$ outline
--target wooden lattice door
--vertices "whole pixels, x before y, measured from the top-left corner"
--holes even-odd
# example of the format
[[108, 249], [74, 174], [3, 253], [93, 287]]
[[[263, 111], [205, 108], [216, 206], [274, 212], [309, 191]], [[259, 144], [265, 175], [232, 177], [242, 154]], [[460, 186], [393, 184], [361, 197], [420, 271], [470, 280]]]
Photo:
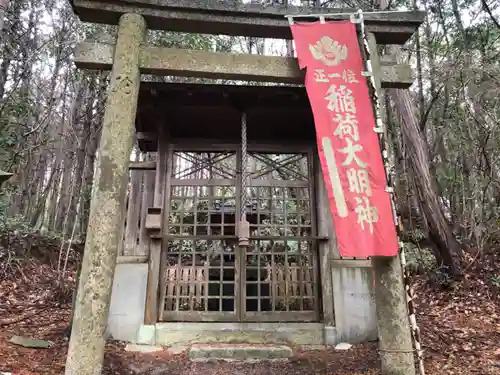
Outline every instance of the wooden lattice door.
[[162, 252], [161, 299], [162, 320], [171, 321], [236, 321], [240, 315], [239, 306], [239, 254], [236, 250], [235, 224], [237, 220], [237, 175], [236, 171], [237, 159], [235, 151], [230, 152], [175, 152], [173, 173], [170, 185], [170, 201], [167, 236]]
[[[310, 154], [274, 154], [250, 153], [247, 169], [250, 178], [245, 203], [242, 202], [242, 193], [240, 159], [236, 150], [229, 152], [175, 152], [173, 174], [170, 180], [170, 201], [167, 237], [162, 250], [161, 282], [161, 319], [167, 321], [313, 321], [319, 318], [315, 243], [311, 240], [314, 221], [312, 211]], [[251, 236], [249, 249], [238, 247], [237, 224], [240, 219], [242, 203], [246, 208], [246, 217], [250, 224]]]
[[311, 239], [314, 233], [314, 220], [312, 200], [312, 175], [310, 165], [310, 153], [281, 154], [259, 153], [250, 153], [248, 169], [250, 176], [247, 208], [247, 217], [250, 222], [251, 234], [250, 246], [241, 255], [243, 265], [241, 274], [243, 307], [243, 321], [314, 321], [319, 319], [317, 251], [316, 242]]

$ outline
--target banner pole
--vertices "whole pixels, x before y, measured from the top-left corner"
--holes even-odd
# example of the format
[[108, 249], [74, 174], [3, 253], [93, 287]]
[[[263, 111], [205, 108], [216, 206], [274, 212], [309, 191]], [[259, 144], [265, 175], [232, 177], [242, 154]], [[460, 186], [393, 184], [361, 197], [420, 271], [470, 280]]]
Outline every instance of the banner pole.
[[381, 99], [383, 95], [381, 91], [380, 79], [374, 71], [374, 65], [380, 65], [373, 60], [378, 60], [378, 55], [376, 41], [373, 35], [368, 35], [365, 31], [362, 12], [358, 11], [360, 18], [360, 30], [367, 56], [366, 61], [366, 66], [370, 79], [368, 80], [372, 87], [374, 112], [377, 126], [374, 131], [379, 134], [379, 140], [387, 176], [388, 190], [391, 196], [391, 200], [396, 228], [398, 235], [398, 241], [400, 248], [400, 261], [403, 273], [403, 280], [405, 288], [408, 311], [412, 332], [412, 336], [419, 366], [419, 375], [425, 375], [425, 371], [421, 343], [420, 330], [416, 321], [416, 310], [413, 302], [414, 292], [411, 286], [409, 274], [407, 267], [405, 251], [403, 242], [399, 241], [399, 235], [402, 231], [401, 224], [401, 220], [397, 214], [394, 196], [395, 180], [393, 173], [395, 166], [394, 157], [393, 153], [389, 151], [389, 140], [386, 127], [382, 118], [382, 108], [384, 107]]

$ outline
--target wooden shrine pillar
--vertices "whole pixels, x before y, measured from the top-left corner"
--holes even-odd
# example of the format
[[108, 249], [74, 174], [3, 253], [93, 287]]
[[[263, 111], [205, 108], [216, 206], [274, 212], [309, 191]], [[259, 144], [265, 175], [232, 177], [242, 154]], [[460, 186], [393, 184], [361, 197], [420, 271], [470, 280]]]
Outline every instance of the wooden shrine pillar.
[[[158, 217], [158, 226], [155, 228], [148, 227], [148, 219], [146, 219], [146, 226], [151, 235], [151, 239], [148, 264], [148, 274], [144, 323], [147, 325], [155, 325], [161, 318], [161, 314], [163, 311], [159, 298], [163, 290], [159, 290], [160, 284], [163, 286], [164, 282], [161, 276], [161, 259], [164, 231], [165, 226], [168, 221], [168, 216], [170, 196], [170, 181], [172, 173], [173, 160], [172, 147], [168, 136], [164, 128], [164, 122], [160, 121], [158, 127], [155, 188], [154, 192], [153, 209]], [[148, 217], [152, 215], [148, 212]]]
[[94, 182], [87, 235], [83, 259], [66, 366], [65, 375], [101, 375], [105, 344], [105, 331], [107, 326], [113, 279], [118, 248], [121, 237], [124, 213], [122, 208], [126, 195], [128, 181], [130, 157], [132, 149], [140, 79], [139, 62], [140, 46], [145, 40], [147, 32], [146, 22], [142, 16], [135, 14], [125, 14], [120, 17], [117, 41], [114, 56], [97, 163], [97, 170]]
[[329, 210], [327, 193], [322, 172], [318, 154], [316, 149], [313, 154], [313, 170], [315, 194], [316, 218], [318, 235], [327, 237], [328, 241], [321, 241], [318, 245], [321, 283], [323, 318], [325, 326], [325, 344], [330, 345], [335, 344], [336, 338], [336, 332], [328, 332], [334, 329], [336, 324], [335, 320], [334, 301], [332, 275], [332, 262], [331, 262], [336, 244], [336, 236], [332, 217]]

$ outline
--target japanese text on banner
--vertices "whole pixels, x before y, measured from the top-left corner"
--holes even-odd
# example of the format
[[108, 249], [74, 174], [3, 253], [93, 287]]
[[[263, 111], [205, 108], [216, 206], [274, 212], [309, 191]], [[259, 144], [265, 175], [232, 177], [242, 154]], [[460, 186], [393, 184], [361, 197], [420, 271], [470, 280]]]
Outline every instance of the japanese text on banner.
[[375, 120], [366, 81], [362, 74], [364, 68], [355, 28], [349, 21], [338, 22], [298, 24], [291, 25], [301, 67], [307, 66], [306, 88], [314, 115], [320, 160], [327, 189], [341, 255], [360, 257], [380, 255], [396, 255], [398, 247], [396, 234], [393, 222], [390, 198], [385, 190], [386, 180], [377, 135], [373, 130], [375, 126]]

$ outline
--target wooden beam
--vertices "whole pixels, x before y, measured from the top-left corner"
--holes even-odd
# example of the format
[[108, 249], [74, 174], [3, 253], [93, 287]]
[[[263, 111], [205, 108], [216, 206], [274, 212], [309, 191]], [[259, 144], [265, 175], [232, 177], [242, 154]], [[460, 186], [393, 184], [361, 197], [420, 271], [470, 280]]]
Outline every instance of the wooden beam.
[[372, 265], [370, 260], [368, 259], [332, 259], [331, 262], [333, 268], [371, 268]]
[[[346, 15], [339, 15], [339, 13], [354, 14], [358, 9], [311, 8], [307, 7], [283, 6], [275, 6], [256, 4], [226, 4], [222, 1], [189, 0], [73, 0], [72, 5], [75, 12], [83, 22], [111, 24], [117, 24], [120, 16], [126, 13], [137, 13], [144, 16], [150, 29], [192, 33], [257, 37], [291, 39], [290, 27], [285, 15], [324, 14], [336, 14], [328, 18], [332, 20], [346, 19]], [[365, 13], [364, 17], [367, 31], [374, 33], [379, 44], [404, 44], [409, 39], [424, 20], [424, 12], [410, 11], [394, 13]], [[301, 22], [317, 21], [317, 17], [301, 18]]]
[[129, 169], [132, 170], [155, 170], [156, 168], [156, 162], [154, 161], [147, 161], [145, 162], [131, 162], [129, 166]]
[[[304, 83], [304, 72], [300, 70], [296, 58], [242, 54], [232, 54], [158, 47], [143, 46], [140, 57], [140, 69], [142, 74], [171, 75], [185, 77], [196, 77], [220, 79], [299, 84]], [[75, 64], [80, 68], [87, 69], [110, 70], [112, 65], [114, 49], [114, 44], [87, 42], [81, 42], [75, 50]], [[382, 84], [384, 88], [409, 88], [413, 82], [412, 70], [409, 65], [384, 62], [382, 66]]]
[[[174, 151], [178, 151], [188, 149], [194, 152], [221, 152], [229, 150], [236, 150], [241, 144], [230, 140], [203, 138], [182, 138], [178, 139], [172, 138], [171, 143]], [[276, 141], [270, 140], [263, 140], [255, 141], [249, 140], [248, 145], [248, 151], [253, 152], [266, 152], [285, 153], [302, 152], [306, 153], [317, 146], [314, 140], [310, 142], [288, 142], [285, 144], [277, 144]], [[157, 133], [146, 133], [152, 138], [157, 139]], [[318, 238], [320, 240], [327, 240], [328, 237]]]
[[117, 264], [130, 264], [147, 263], [148, 261], [148, 257], [146, 256], [118, 256], [117, 259]]
[[143, 141], [157, 142], [157, 137], [155, 133], [143, 132], [137, 132], [136, 135], [137, 139]]

